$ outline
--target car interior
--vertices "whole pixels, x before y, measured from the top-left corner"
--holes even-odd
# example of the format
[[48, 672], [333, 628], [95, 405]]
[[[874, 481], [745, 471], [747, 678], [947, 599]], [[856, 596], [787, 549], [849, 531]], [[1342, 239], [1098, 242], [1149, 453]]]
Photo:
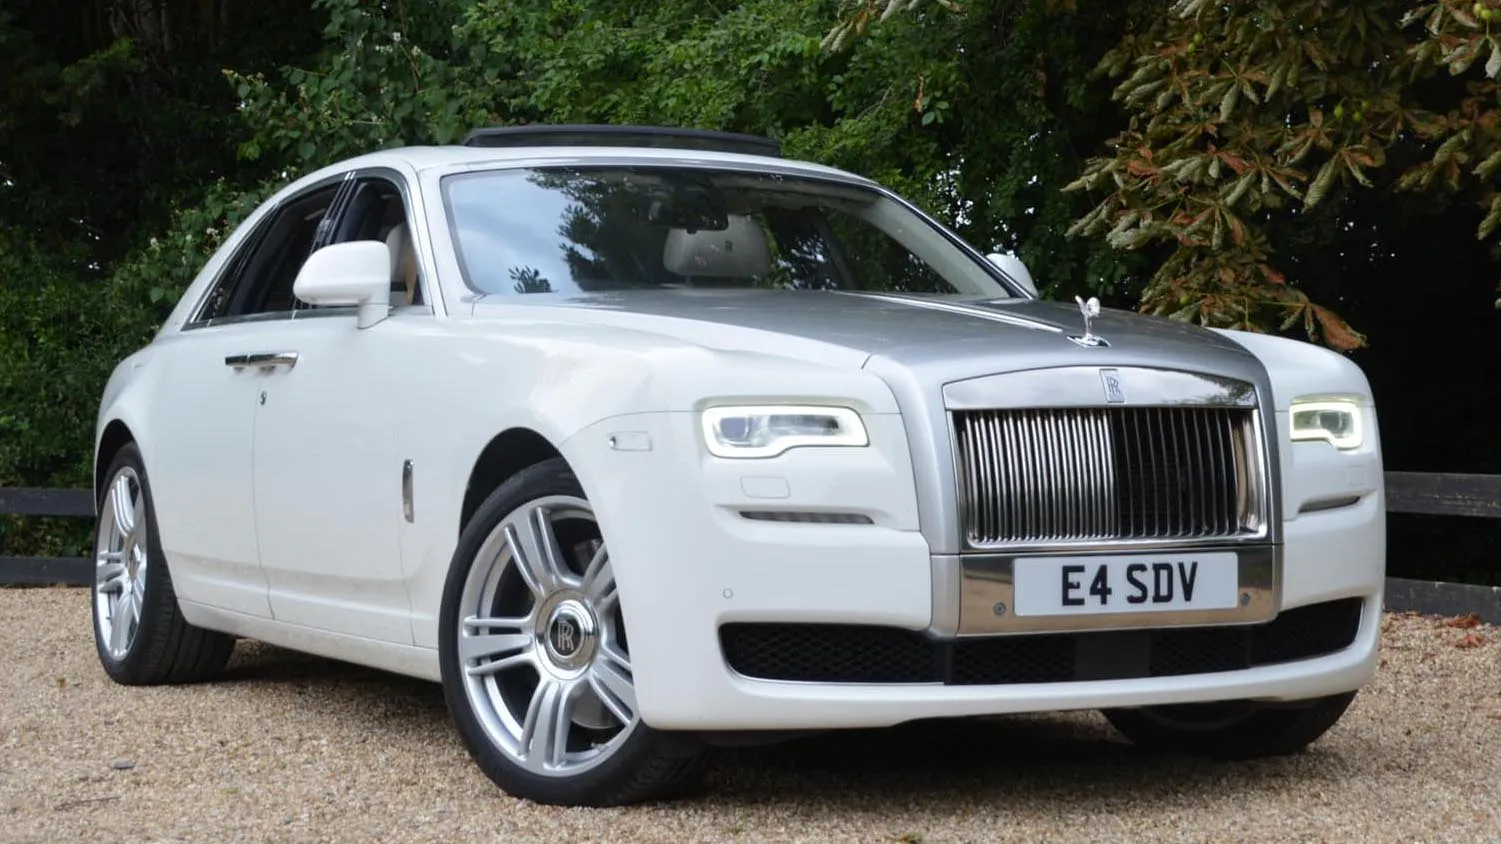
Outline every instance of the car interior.
[[331, 233], [327, 243], [339, 243], [362, 240], [380, 241], [386, 244], [392, 257], [391, 292], [393, 306], [422, 305], [418, 266], [410, 232], [406, 224], [404, 199], [396, 186], [384, 180], [368, 179], [358, 184], [349, 200], [337, 231]]
[[[224, 276], [209, 295], [199, 315], [199, 321], [310, 310], [317, 307], [297, 299], [293, 291], [294, 281], [306, 257], [320, 245], [360, 240], [384, 242], [391, 253], [391, 304], [396, 307], [423, 305], [420, 271], [407, 225], [403, 198], [397, 186], [383, 179], [370, 178], [358, 182], [350, 194], [342, 194], [343, 185], [330, 185], [289, 202], [256, 231], [232, 260]], [[339, 202], [343, 210], [337, 231], [328, 231], [327, 220]]]
[[771, 253], [765, 233], [755, 219], [747, 215], [728, 215], [727, 227], [722, 230], [672, 228], [668, 230], [663, 248], [662, 266], [669, 272], [682, 277], [693, 287], [716, 286], [750, 287], [767, 276], [771, 268]]

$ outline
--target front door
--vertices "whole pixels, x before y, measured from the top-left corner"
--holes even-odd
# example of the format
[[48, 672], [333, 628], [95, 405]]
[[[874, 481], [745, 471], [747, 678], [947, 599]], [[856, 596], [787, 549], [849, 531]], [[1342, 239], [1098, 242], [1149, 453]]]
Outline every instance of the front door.
[[271, 608], [278, 621], [382, 641], [411, 644], [410, 607], [402, 574], [399, 531], [403, 516], [402, 469], [395, 419], [388, 367], [394, 364], [386, 348], [394, 333], [388, 321], [363, 330], [356, 327], [353, 309], [305, 310], [266, 337], [266, 365], [258, 369], [254, 445], [254, 502], [261, 564], [268, 583]]

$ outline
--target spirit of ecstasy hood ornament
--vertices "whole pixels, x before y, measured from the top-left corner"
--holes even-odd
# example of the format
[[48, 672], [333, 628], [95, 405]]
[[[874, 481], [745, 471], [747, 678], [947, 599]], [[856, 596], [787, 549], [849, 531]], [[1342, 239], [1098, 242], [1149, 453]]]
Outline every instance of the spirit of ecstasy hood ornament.
[[1092, 333], [1092, 320], [1099, 315], [1101, 310], [1099, 301], [1097, 297], [1092, 297], [1086, 301], [1082, 297], [1076, 296], [1075, 299], [1083, 316], [1084, 326], [1084, 335], [1069, 335], [1068, 339], [1081, 346], [1088, 347], [1108, 347], [1108, 342]]

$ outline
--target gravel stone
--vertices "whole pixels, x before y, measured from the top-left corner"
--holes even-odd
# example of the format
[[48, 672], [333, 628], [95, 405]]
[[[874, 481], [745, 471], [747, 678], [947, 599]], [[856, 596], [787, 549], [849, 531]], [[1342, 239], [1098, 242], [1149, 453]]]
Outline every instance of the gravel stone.
[[[111, 683], [99, 667], [91, 638], [86, 589], [0, 589], [0, 842], [53, 842], [105, 837], [118, 842], [233, 841], [558, 841], [1057, 842], [1153, 841], [1380, 842], [1501, 841], [1501, 629], [1404, 614], [1385, 617], [1381, 670], [1341, 722], [1304, 755], [1244, 764], [1221, 764], [1148, 755], [1125, 744], [1095, 712], [926, 724], [829, 735], [781, 746], [724, 752], [700, 794], [678, 802], [607, 810], [568, 810], [525, 803], [502, 794], [471, 764], [449, 722], [439, 686], [242, 641], [225, 680], [189, 687], [127, 688]], [[126, 759], [136, 767], [124, 775], [110, 767]]]

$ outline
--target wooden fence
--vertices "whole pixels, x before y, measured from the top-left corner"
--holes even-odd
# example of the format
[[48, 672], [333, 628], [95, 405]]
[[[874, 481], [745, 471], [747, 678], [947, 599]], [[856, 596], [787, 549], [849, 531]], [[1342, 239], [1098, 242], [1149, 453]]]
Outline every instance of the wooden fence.
[[[1501, 475], [1390, 472], [1386, 473], [1387, 512], [1501, 519]], [[1501, 625], [1501, 587], [1388, 578], [1386, 594], [1388, 609], [1450, 615], [1476, 614], [1484, 621]], [[95, 510], [90, 490], [73, 489], [0, 488], [0, 516], [94, 518]], [[0, 585], [89, 585], [93, 576], [91, 560], [79, 558], [14, 557], [0, 556]]]

